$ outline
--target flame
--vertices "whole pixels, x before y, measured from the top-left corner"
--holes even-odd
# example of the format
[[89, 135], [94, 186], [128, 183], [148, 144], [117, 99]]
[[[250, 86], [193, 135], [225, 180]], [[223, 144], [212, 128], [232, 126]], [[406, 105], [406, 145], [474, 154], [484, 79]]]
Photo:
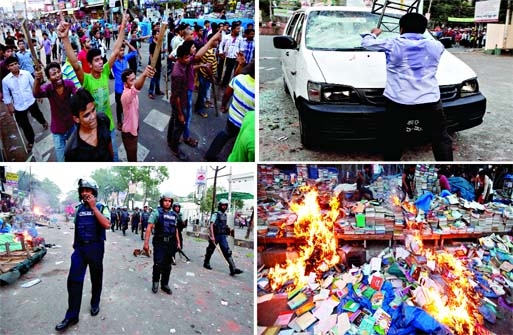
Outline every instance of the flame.
[[411, 203], [407, 202], [409, 201], [404, 201], [402, 204], [403, 209], [407, 211], [409, 213], [413, 214], [417, 214], [417, 209], [415, 205]]
[[16, 233], [14, 237], [14, 241], [15, 239], [17, 242], [21, 242], [22, 238], [21, 238], [23, 235], [23, 239], [26, 243], [28, 241], [32, 241], [33, 238], [32, 237], [28, 232], [28, 231], [24, 230], [26, 231]]
[[398, 196], [394, 195], [390, 198], [392, 198], [392, 201], [393, 205], [398, 206], [402, 205], [401, 204], [401, 202]]
[[33, 211], [34, 214], [37, 215], [43, 215], [43, 213], [40, 207], [36, 206], [34, 206]]
[[276, 290], [280, 288], [289, 281], [293, 281], [294, 285], [287, 286], [291, 290], [298, 286], [304, 286], [307, 282], [306, 273], [314, 272], [318, 274], [323, 273], [333, 266], [339, 263], [340, 258], [336, 252], [337, 243], [334, 230], [334, 224], [339, 215], [339, 203], [337, 197], [332, 197], [329, 202], [330, 210], [326, 213], [322, 213], [318, 201], [318, 194], [317, 190], [306, 187], [303, 189], [305, 193], [303, 198], [297, 202], [290, 202], [290, 209], [297, 214], [297, 219], [294, 225], [294, 230], [296, 237], [305, 240], [305, 244], [300, 247], [298, 259], [288, 259], [284, 265], [276, 264], [274, 268], [271, 268], [268, 274], [269, 282], [272, 289]]
[[424, 291], [428, 298], [428, 303], [422, 307], [431, 315], [440, 322], [446, 325], [452, 329], [458, 334], [477, 334], [476, 327], [480, 322], [475, 315], [479, 315], [478, 308], [480, 297], [473, 289], [468, 279], [472, 274], [464, 265], [461, 261], [452, 255], [444, 252], [440, 254], [428, 255], [437, 262], [437, 267], [441, 269], [441, 274], [447, 285], [445, 291], [448, 297], [441, 294], [440, 290], [429, 288]]

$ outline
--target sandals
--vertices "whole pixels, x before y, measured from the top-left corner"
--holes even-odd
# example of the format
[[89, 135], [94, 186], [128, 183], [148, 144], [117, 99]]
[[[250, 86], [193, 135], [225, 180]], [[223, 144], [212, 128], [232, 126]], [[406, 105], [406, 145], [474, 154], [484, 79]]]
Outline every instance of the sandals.
[[193, 137], [189, 137], [189, 138], [183, 140], [184, 143], [192, 147], [196, 147], [198, 146], [198, 142], [197, 140], [192, 138]]

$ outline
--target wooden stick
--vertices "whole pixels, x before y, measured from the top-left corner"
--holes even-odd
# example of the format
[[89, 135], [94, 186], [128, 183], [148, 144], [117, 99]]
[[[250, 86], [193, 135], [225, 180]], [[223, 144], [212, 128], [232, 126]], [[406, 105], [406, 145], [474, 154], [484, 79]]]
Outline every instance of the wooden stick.
[[27, 22], [25, 18], [22, 22], [22, 28], [24, 33], [26, 37], [26, 42], [29, 47], [32, 56], [36, 71], [39, 71], [42, 67], [36, 52], [34, 46], [32, 42], [31, 36], [29, 32]]
[[154, 69], [155, 68], [157, 61], [160, 57], [160, 53], [163, 41], [163, 34], [165, 34], [165, 31], [167, 27], [167, 23], [162, 23], [160, 29], [159, 37], [154, 51], [151, 60], [151, 65]]

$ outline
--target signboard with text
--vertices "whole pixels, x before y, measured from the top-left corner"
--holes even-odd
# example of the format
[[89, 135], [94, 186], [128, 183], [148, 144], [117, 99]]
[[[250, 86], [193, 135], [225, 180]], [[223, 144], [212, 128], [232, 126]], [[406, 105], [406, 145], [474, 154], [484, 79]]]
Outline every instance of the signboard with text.
[[500, 0], [489, 0], [485, 1], [480, 1], [475, 3], [475, 9], [474, 22], [498, 22], [499, 18]]

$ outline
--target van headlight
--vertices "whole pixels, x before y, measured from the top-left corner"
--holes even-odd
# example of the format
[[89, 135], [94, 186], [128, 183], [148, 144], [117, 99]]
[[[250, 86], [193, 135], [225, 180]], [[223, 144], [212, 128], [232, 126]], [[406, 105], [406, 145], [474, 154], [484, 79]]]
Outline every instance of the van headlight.
[[360, 103], [360, 99], [359, 96], [353, 87], [349, 86], [342, 85], [324, 84], [312, 82], [309, 81], [307, 84], [308, 96], [309, 100], [313, 102], [334, 103]]
[[319, 83], [308, 81], [307, 85], [307, 89], [309, 101], [315, 102], [319, 102], [321, 101], [321, 97], [322, 85]]
[[460, 97], [466, 97], [474, 95], [478, 93], [479, 91], [479, 87], [477, 79], [470, 79], [463, 82], [462, 81], [460, 92]]

